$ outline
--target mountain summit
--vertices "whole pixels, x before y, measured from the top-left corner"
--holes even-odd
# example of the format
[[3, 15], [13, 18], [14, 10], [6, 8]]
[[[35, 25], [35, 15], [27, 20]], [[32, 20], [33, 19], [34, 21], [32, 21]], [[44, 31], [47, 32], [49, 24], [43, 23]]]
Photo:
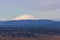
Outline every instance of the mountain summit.
[[36, 20], [39, 19], [31, 15], [20, 15], [22, 16], [15, 17], [14, 20]]

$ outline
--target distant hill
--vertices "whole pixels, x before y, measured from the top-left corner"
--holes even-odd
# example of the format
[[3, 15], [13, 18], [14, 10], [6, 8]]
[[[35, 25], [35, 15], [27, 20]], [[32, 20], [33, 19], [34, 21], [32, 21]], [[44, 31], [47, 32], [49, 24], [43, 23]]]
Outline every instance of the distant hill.
[[0, 28], [13, 28], [26, 27], [60, 27], [60, 21], [56, 21], [48, 20], [13, 20], [11, 21], [0, 21]]

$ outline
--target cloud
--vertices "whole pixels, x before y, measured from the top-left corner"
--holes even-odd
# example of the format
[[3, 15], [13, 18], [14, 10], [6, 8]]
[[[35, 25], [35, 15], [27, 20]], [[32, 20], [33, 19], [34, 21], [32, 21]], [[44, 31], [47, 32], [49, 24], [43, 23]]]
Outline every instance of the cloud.
[[25, 0], [17, 2], [17, 7], [24, 9], [28, 9], [37, 10], [49, 10], [56, 9], [60, 9], [60, 0], [32, 0], [28, 1], [30, 0], [23, 1]]
[[0, 8], [3, 7], [5, 8], [10, 7], [16, 7], [16, 0], [0, 0]]
[[60, 20], [60, 9], [54, 9], [54, 10], [42, 11], [35, 11], [32, 13], [36, 15], [35, 16], [37, 15], [38, 18], [43, 19], [47, 19], [56, 20]]
[[17, 17], [16, 17], [12, 20], [36, 20], [39, 19], [31, 15], [22, 15]]
[[0, 21], [6, 21], [6, 19], [0, 18]]

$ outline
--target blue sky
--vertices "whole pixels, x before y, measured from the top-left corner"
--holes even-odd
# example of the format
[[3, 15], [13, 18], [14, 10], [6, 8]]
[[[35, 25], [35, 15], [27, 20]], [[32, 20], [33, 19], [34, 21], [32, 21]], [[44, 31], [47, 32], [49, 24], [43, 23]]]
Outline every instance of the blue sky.
[[0, 0], [0, 19], [14, 19], [12, 18], [17, 17], [21, 15], [22, 15], [26, 14], [24, 15], [29, 14], [35, 16], [41, 19], [52, 19], [57, 20], [55, 19], [60, 20], [60, 0]]

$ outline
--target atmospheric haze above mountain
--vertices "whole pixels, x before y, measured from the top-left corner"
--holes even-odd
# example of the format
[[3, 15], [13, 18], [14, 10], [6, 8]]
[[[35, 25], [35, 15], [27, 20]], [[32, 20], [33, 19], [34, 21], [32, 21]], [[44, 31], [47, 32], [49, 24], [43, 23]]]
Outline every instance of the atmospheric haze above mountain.
[[33, 20], [40, 19], [44, 19], [55, 20], [59, 20], [60, 22], [60, 0], [0, 0], [0, 20], [5, 20], [3, 21], [8, 20], [22, 20], [35, 19]]

